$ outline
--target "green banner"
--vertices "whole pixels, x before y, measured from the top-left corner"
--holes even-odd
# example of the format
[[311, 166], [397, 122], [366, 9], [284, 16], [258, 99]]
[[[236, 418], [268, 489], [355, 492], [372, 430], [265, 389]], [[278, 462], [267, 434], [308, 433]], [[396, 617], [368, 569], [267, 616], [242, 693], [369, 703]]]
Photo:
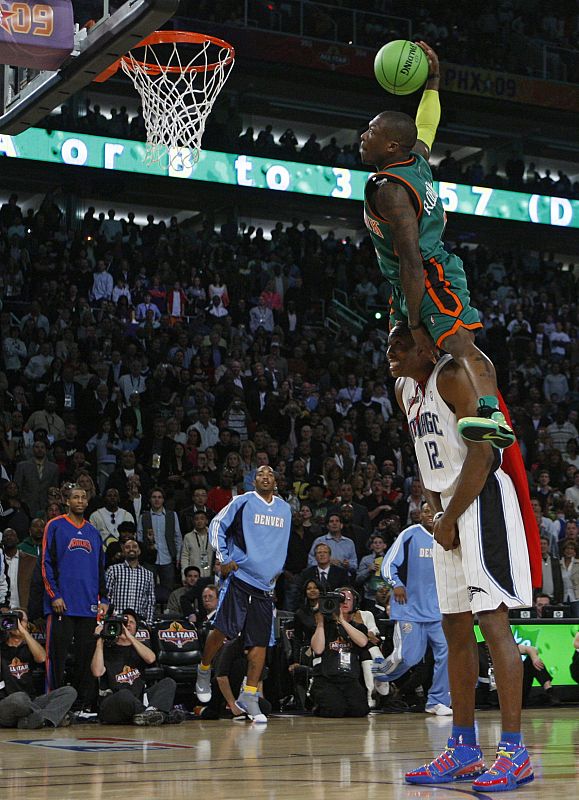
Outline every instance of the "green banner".
[[[530, 645], [536, 648], [547, 669], [553, 677], [553, 685], [577, 685], [573, 680], [570, 673], [570, 666], [574, 652], [573, 642], [575, 634], [579, 631], [579, 625], [562, 622], [561, 624], [544, 624], [533, 621], [510, 624], [516, 644]], [[484, 640], [479, 627], [475, 624], [475, 635], [478, 642]]]
[[[301, 163], [236, 154], [202, 151], [197, 163], [192, 163], [187, 150], [174, 152], [170, 163], [146, 165], [145, 161], [146, 147], [142, 142], [31, 128], [16, 136], [0, 134], [0, 156], [60, 164], [106, 169], [168, 177], [173, 179], [202, 181], [281, 192], [293, 192], [337, 199], [362, 201], [365, 182], [369, 173], [359, 170]], [[565, 198], [542, 196], [447, 182], [435, 182], [434, 186], [448, 212], [573, 228], [579, 227], [579, 201]]]

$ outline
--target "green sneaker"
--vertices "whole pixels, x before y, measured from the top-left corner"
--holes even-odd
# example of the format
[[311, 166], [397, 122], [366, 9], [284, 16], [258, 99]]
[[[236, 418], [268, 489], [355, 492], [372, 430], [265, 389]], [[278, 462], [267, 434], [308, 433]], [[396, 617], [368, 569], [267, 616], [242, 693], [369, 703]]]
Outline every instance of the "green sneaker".
[[480, 405], [478, 411], [480, 416], [461, 418], [458, 422], [458, 432], [466, 440], [477, 442], [487, 442], [498, 449], [504, 449], [515, 443], [516, 438], [512, 428], [508, 425], [502, 412], [488, 406]]

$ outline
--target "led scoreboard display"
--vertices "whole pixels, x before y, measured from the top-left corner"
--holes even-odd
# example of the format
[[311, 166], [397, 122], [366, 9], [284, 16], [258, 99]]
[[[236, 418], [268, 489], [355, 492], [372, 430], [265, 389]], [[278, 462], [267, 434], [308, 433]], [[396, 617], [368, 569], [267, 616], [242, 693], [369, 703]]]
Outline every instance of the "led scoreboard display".
[[74, 20], [71, 0], [53, 0], [49, 2], [10, 2], [10, 0], [0, 0], [0, 63], [40, 70], [57, 70], [74, 48]]

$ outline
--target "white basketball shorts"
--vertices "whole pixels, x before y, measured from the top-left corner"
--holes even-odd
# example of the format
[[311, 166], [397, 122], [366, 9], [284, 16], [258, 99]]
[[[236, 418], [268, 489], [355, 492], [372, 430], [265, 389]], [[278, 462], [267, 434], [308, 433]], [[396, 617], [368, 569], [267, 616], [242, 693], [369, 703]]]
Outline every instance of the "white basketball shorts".
[[479, 496], [458, 519], [460, 547], [446, 552], [438, 543], [434, 543], [433, 556], [439, 605], [443, 615], [469, 611], [473, 613], [494, 610], [503, 604], [508, 608], [532, 606], [532, 590], [529, 561], [523, 522], [515, 489], [510, 477], [500, 469], [490, 474]]

